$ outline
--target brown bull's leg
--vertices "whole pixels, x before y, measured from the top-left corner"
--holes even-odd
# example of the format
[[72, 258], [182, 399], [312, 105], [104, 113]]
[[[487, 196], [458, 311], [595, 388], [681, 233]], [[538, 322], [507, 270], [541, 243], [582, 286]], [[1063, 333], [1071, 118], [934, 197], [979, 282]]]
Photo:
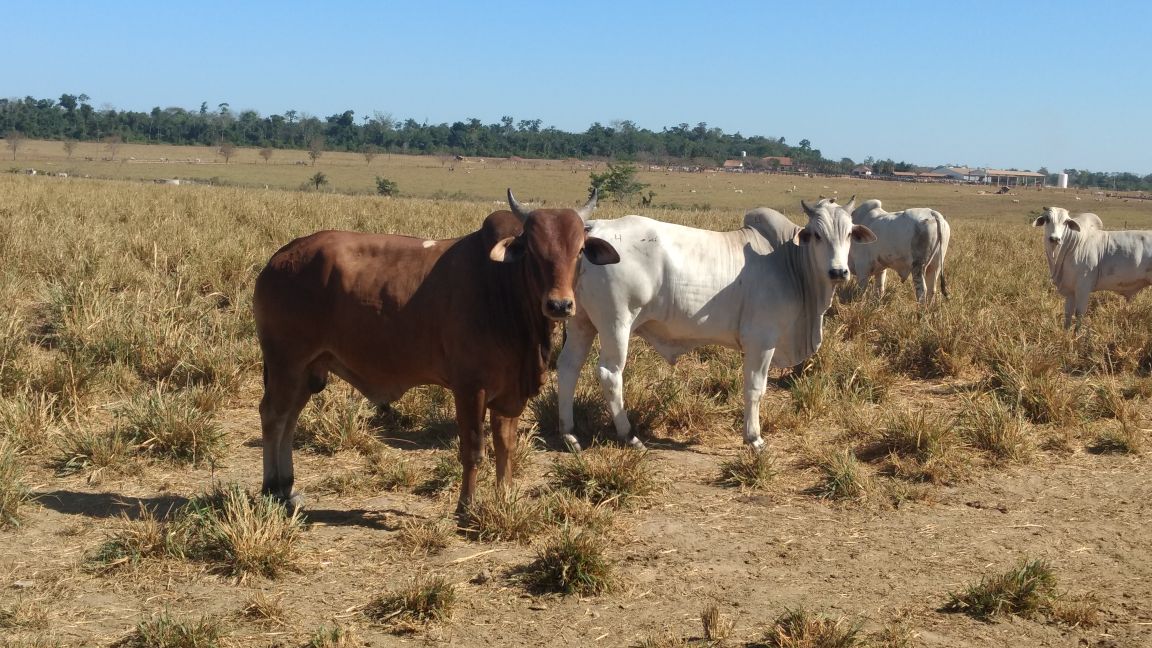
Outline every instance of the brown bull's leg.
[[265, 379], [265, 391], [260, 406], [263, 446], [263, 474], [262, 493], [273, 496], [285, 502], [292, 502], [294, 477], [292, 458], [292, 446], [295, 429], [301, 411], [311, 395], [305, 371], [301, 368], [294, 371], [271, 365], [266, 360]]
[[463, 469], [461, 488], [457, 510], [458, 515], [465, 513], [475, 494], [479, 466], [483, 460], [485, 449], [483, 426], [485, 407], [485, 390], [462, 389], [454, 391], [456, 415], [459, 430], [459, 456]]
[[503, 417], [491, 411], [491, 418], [495, 459], [496, 476], [498, 486], [505, 487], [509, 486], [513, 475], [515, 449], [517, 441], [517, 433], [519, 417]]

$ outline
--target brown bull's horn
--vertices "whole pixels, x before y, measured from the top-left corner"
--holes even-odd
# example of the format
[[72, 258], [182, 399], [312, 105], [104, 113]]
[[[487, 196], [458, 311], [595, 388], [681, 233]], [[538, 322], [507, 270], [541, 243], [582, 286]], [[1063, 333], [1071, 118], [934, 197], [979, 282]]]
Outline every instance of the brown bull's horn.
[[522, 223], [526, 221], [530, 210], [526, 208], [517, 201], [513, 195], [510, 187], [507, 192], [508, 201], [511, 211], [519, 218]]

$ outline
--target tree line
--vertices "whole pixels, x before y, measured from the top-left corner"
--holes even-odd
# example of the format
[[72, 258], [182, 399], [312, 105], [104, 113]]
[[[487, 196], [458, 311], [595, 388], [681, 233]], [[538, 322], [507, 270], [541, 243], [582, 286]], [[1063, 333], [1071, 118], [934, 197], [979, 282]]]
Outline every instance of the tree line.
[[[322, 118], [292, 110], [266, 116], [252, 110], [233, 111], [227, 102], [213, 107], [202, 101], [198, 110], [154, 107], [150, 112], [122, 111], [106, 105], [96, 110], [88, 94], [63, 94], [58, 98], [0, 98], [0, 133], [14, 133], [28, 138], [88, 141], [110, 141], [216, 146], [348, 151], [365, 153], [448, 154], [469, 156], [543, 158], [598, 158], [645, 163], [714, 166], [727, 159], [745, 156], [747, 167], [772, 169], [772, 162], [760, 162], [763, 157], [789, 157], [803, 169], [820, 173], [849, 173], [856, 164], [851, 158], [827, 159], [806, 138], [791, 146], [785, 138], [727, 133], [704, 122], [671, 126], [655, 131], [639, 127], [629, 120], [593, 124], [585, 132], [569, 132], [543, 125], [542, 120], [503, 116], [498, 123], [485, 124], [475, 118], [449, 123], [429, 124], [410, 119], [400, 120], [381, 112], [359, 117], [351, 109]], [[1142, 177], [1129, 173], [1104, 173], [1068, 169], [1073, 186], [1097, 186], [1123, 190], [1152, 190], [1152, 175]], [[912, 163], [867, 159], [877, 173], [914, 169]]]

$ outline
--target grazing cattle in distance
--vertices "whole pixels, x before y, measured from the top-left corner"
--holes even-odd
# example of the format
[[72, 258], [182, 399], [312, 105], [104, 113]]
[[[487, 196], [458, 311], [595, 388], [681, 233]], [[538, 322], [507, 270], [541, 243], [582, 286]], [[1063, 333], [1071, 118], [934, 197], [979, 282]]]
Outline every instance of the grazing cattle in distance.
[[498, 484], [509, 480], [519, 417], [528, 399], [537, 394], [544, 379], [554, 325], [575, 313], [574, 288], [581, 256], [590, 264], [615, 263], [620, 259], [612, 245], [586, 234], [583, 221], [595, 206], [595, 194], [582, 209], [524, 209], [508, 191], [510, 210], [490, 213], [480, 230], [458, 239], [432, 240], [395, 235], [324, 231], [292, 241], [276, 252], [256, 280], [253, 309], [264, 362], [264, 395], [260, 404], [264, 466], [262, 491], [295, 504], [292, 444], [299, 414], [311, 396], [324, 388], [330, 373], [340, 376], [376, 404], [389, 404], [414, 386], [428, 384], [442, 385], [453, 391], [463, 467], [459, 512], [471, 501], [485, 448], [483, 425], [486, 409], [491, 415]]
[[580, 448], [574, 433], [573, 403], [578, 375], [595, 337], [600, 336], [599, 364], [596, 370], [620, 442], [642, 449], [644, 444], [633, 435], [624, 406], [622, 381], [630, 335], [642, 337], [670, 363], [700, 345], [717, 344], [744, 351], [744, 441], [757, 450], [761, 449], [759, 406], [770, 367], [791, 367], [814, 355], [822, 340], [822, 316], [830, 306], [836, 286], [849, 279], [848, 252], [850, 242], [867, 243], [876, 238], [868, 228], [852, 224], [849, 211], [829, 200], [822, 200], [812, 206], [800, 201], [809, 219], [803, 229], [772, 209], [760, 208], [746, 214], [743, 229], [721, 232], [697, 229], [636, 216], [589, 222], [589, 234], [609, 241], [622, 253], [620, 264], [602, 267], [583, 262], [577, 290], [577, 314], [567, 323], [567, 336], [557, 364], [560, 431], [569, 446]]
[[884, 211], [880, 200], [871, 199], [865, 201], [851, 213], [853, 222], [870, 228], [877, 237], [876, 243], [863, 247], [853, 245], [849, 253], [849, 263], [862, 292], [867, 291], [870, 279], [876, 276], [876, 290], [881, 297], [885, 290], [886, 269], [893, 269], [904, 282], [911, 274], [914, 283], [917, 301], [926, 305], [933, 302], [938, 279], [941, 295], [948, 297], [947, 286], [944, 273], [944, 263], [950, 240], [950, 226], [940, 213], [929, 208], [911, 208], [892, 213]]
[[1091, 292], [1108, 291], [1119, 293], [1129, 300], [1145, 287], [1152, 284], [1152, 231], [1105, 231], [1099, 217], [1091, 213], [1080, 214], [1073, 218], [1066, 209], [1058, 207], [1046, 207], [1043, 214], [1034, 220], [1033, 225], [1045, 228], [1045, 244], [1051, 279], [1059, 292], [1065, 298], [1064, 327], [1069, 328], [1075, 314], [1077, 330], [1086, 312]]

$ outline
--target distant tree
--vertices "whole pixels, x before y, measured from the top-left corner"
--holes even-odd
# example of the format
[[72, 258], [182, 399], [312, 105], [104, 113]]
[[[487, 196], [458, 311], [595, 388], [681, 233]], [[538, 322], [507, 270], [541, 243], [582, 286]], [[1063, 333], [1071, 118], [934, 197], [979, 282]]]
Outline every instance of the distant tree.
[[78, 143], [76, 140], [65, 140], [62, 144], [64, 150], [68, 158], [71, 159], [72, 156], [77, 147]]
[[262, 157], [265, 161], [267, 163], [273, 155], [274, 151], [275, 150], [269, 147], [265, 147], [259, 150], [259, 156]]
[[225, 160], [226, 164], [228, 164], [232, 156], [234, 156], [236, 149], [235, 145], [226, 141], [221, 143], [218, 148], [218, 152]]
[[18, 149], [22, 146], [25, 138], [21, 132], [16, 130], [9, 130], [5, 136], [5, 140], [7, 148], [12, 151], [12, 159], [15, 160]]
[[650, 185], [636, 181], [637, 168], [633, 165], [628, 163], [614, 164], [609, 163], [604, 173], [591, 172], [589, 192], [599, 189], [601, 197], [610, 198], [618, 202], [630, 202]]
[[309, 184], [313, 185], [316, 190], [318, 190], [324, 185], [328, 184], [328, 180], [326, 176], [323, 172], [317, 171], [309, 180]]
[[112, 160], [114, 160], [119, 150], [123, 143], [123, 137], [118, 134], [115, 134], [104, 137], [103, 141], [106, 149], [109, 153]]
[[389, 179], [378, 176], [376, 178], [376, 182], [377, 194], [385, 196], [395, 196], [399, 193], [397, 183]]
[[313, 167], [318, 159], [322, 156], [324, 151], [325, 142], [323, 136], [313, 136], [308, 143], [308, 155], [312, 162]]
[[374, 157], [378, 155], [378, 151], [377, 146], [370, 144], [364, 146], [361, 152], [366, 162], [369, 167]]

